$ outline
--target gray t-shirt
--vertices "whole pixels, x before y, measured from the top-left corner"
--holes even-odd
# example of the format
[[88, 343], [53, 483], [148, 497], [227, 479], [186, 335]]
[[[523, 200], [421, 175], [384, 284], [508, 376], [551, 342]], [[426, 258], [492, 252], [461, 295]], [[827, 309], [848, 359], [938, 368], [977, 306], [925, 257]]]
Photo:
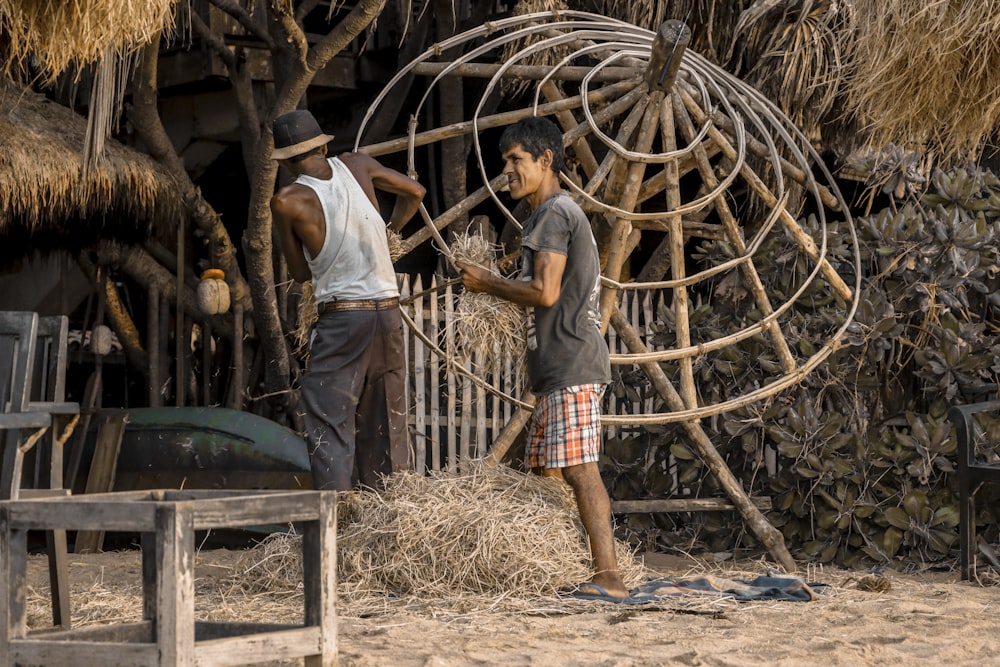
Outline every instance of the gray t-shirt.
[[521, 278], [527, 281], [533, 276], [534, 253], [542, 251], [565, 255], [567, 259], [558, 299], [552, 307], [528, 307], [527, 312], [527, 367], [532, 393], [543, 394], [575, 385], [610, 382], [609, 350], [600, 330], [599, 300], [600, 288], [600, 272], [598, 250], [589, 222], [582, 210], [566, 193], [561, 192], [542, 203], [525, 222], [523, 228]]

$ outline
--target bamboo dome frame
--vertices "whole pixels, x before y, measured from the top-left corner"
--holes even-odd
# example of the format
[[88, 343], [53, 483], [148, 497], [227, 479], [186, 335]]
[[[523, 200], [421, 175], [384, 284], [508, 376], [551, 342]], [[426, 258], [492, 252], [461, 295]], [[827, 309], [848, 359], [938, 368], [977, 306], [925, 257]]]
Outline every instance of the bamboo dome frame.
[[[672, 289], [678, 346], [662, 351], [637, 350], [612, 356], [612, 365], [678, 363], [681, 405], [654, 414], [602, 415], [604, 424], [643, 425], [690, 421], [732, 410], [772, 396], [802, 380], [836, 350], [858, 307], [861, 271], [857, 236], [848, 206], [826, 166], [804, 136], [778, 108], [757, 91], [693, 51], [683, 50], [672, 87], [658, 88], [654, 81], [656, 33], [614, 19], [575, 10], [526, 14], [488, 23], [432, 46], [396, 74], [370, 106], [359, 127], [354, 150], [376, 155], [406, 150], [409, 175], [417, 177], [415, 148], [470, 134], [484, 186], [433, 220], [422, 205], [425, 228], [402, 241], [403, 256], [430, 238], [450, 260], [451, 256], [440, 231], [489, 197], [514, 226], [519, 223], [497, 194], [505, 179], [487, 175], [479, 134], [482, 130], [507, 125], [529, 115], [555, 115], [563, 125], [565, 145], [575, 147], [589, 179], [583, 187], [561, 173], [563, 183], [588, 214], [602, 214], [613, 220], [612, 240], [603, 273], [602, 320], [642, 349], [628, 322], [613, 316], [620, 293], [627, 290]], [[761, 333], [767, 336], [780, 363], [781, 374], [751, 392], [720, 402], [699, 406], [692, 368], [696, 359]], [[763, 316], [740, 330], [709, 341], [692, 341], [687, 321], [690, 287], [731, 270], [737, 270]], [[847, 307], [841, 324], [825, 334], [824, 343], [805, 358], [794, 353], [780, 324], [816, 279], [824, 280]], [[781, 304], [773, 304], [753, 263], [754, 254], [776, 229], [788, 235], [813, 262], [811, 271]], [[485, 76], [489, 81], [471, 120], [418, 132], [418, 119], [435, 86], [446, 76]], [[406, 138], [361, 147], [366, 127], [393, 87], [411, 73], [434, 76], [411, 118]], [[659, 281], [629, 282], [619, 280], [628, 257], [627, 238], [633, 229], [667, 231], [672, 277]], [[725, 238], [736, 250], [734, 258], [687, 275], [684, 260], [684, 239], [697, 236]], [[486, 98], [508, 78], [537, 80], [532, 106], [521, 110], [482, 116]], [[827, 210], [842, 213], [853, 253], [853, 286], [847, 284], [828, 258]], [[750, 238], [744, 238], [744, 223], [726, 202], [727, 191], [738, 177], [770, 211]], [[802, 187], [815, 209], [821, 229], [814, 239], [789, 210], [790, 181]], [[698, 173], [706, 187], [694, 200], [682, 203], [679, 179], [689, 173]], [[498, 390], [451, 359], [431, 340], [423, 342], [479, 387], [500, 394]], [[528, 65], [558, 47], [571, 52], [554, 65]], [[475, 61], [506, 46], [514, 55], [499, 65]], [[580, 94], [564, 98], [552, 82], [579, 81]], [[687, 221], [712, 208], [721, 222], [714, 227]], [[637, 207], [665, 194], [662, 210], [640, 212]], [[610, 176], [616, 167], [628, 169], [625, 184], [615, 184]], [[459, 57], [447, 62], [433, 62], [440, 54], [467, 48]], [[598, 164], [587, 140], [607, 151]], [[531, 405], [501, 392], [502, 398], [527, 409]], [[722, 155], [726, 169], [711, 164], [711, 155]], [[614, 138], [601, 128], [619, 122]], [[574, 65], [580, 59], [598, 60], [595, 66]], [[658, 133], [664, 148], [650, 153]], [[570, 114], [574, 109], [585, 116], [580, 123]], [[645, 178], [649, 165], [662, 169]], [[765, 165], [765, 171], [751, 164], [752, 158]]]

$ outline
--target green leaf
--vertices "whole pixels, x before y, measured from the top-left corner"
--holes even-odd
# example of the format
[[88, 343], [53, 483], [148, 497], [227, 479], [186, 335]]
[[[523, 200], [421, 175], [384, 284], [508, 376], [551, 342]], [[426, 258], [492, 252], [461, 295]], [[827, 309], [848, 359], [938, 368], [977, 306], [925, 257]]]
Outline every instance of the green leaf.
[[889, 524], [901, 530], [906, 530], [910, 528], [910, 518], [906, 511], [898, 507], [891, 507], [885, 510], [884, 515]]

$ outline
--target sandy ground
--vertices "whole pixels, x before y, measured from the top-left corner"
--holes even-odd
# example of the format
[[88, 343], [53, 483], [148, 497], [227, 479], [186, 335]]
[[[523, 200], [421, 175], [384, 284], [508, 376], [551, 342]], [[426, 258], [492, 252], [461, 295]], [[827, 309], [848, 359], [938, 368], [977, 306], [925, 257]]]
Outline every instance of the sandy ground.
[[[674, 599], [652, 607], [545, 599], [533, 600], [469, 598], [450, 600], [396, 600], [338, 605], [339, 664], [343, 667], [575, 666], [632, 667], [655, 665], [722, 666], [772, 665], [777, 666], [1000, 665], [1000, 587], [961, 582], [956, 573], [928, 572], [919, 573], [883, 572], [888, 591], [866, 590], [873, 579], [866, 572], [805, 568], [804, 579], [827, 584], [815, 602], [795, 602]], [[140, 556], [135, 551], [70, 556], [74, 626], [137, 620], [141, 609]], [[301, 597], [295, 592], [248, 596], [233, 591], [232, 574], [238, 551], [214, 550], [200, 552], [196, 562], [196, 615], [200, 618], [301, 623]], [[710, 572], [732, 578], [750, 578], [765, 573], [765, 563], [747, 561], [723, 564], [646, 553], [644, 562], [651, 576], [678, 576]], [[29, 627], [43, 627], [49, 622], [46, 558], [32, 555], [29, 559]]]

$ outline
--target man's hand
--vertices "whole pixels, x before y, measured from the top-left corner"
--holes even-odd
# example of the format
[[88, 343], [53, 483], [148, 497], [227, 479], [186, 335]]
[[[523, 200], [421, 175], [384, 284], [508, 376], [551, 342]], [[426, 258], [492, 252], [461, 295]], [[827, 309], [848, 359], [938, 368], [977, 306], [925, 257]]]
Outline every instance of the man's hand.
[[465, 262], [457, 261], [456, 266], [460, 272], [460, 276], [466, 289], [471, 292], [487, 292], [487, 281], [491, 275], [489, 271], [483, 267], [478, 265]]

